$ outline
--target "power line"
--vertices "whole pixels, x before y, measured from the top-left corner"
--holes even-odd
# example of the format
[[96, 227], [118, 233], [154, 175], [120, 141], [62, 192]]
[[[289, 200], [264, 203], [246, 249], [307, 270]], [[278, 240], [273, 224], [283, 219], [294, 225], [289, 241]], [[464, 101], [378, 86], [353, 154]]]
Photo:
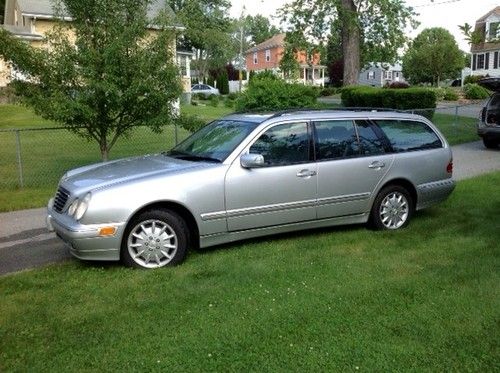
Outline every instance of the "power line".
[[418, 8], [434, 6], [445, 4], [455, 3], [463, 0], [450, 0], [438, 2], [435, 2], [431, 0], [431, 2], [427, 4], [424, 4], [413, 6], [413, 8]]

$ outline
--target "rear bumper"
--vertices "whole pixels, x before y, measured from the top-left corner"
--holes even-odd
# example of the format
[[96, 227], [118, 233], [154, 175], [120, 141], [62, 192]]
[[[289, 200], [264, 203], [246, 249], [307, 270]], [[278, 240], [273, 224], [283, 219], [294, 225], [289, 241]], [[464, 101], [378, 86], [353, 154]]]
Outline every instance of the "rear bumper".
[[418, 210], [425, 208], [446, 200], [455, 188], [456, 182], [451, 178], [423, 184], [417, 186], [418, 202], [416, 208]]
[[500, 127], [496, 126], [497, 127], [485, 126], [482, 126], [478, 127], [477, 133], [480, 137], [495, 140], [500, 140]]
[[[72, 255], [79, 259], [85, 260], [106, 261], [115, 261], [120, 260], [120, 253], [121, 239], [125, 225], [125, 223], [102, 224], [90, 225], [82, 225], [65, 215], [59, 214], [55, 212], [49, 207], [47, 213], [46, 221], [47, 227], [50, 231], [54, 231], [59, 238], [64, 242]], [[113, 226], [117, 229], [113, 236], [107, 236], [103, 237], [99, 235], [100, 228]]]

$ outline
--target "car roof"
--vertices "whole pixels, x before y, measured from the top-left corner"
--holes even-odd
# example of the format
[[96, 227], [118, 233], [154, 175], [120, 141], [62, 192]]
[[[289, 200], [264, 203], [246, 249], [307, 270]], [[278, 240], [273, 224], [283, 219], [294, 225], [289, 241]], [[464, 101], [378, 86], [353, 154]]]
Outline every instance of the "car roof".
[[500, 90], [500, 78], [498, 77], [489, 77], [485, 78], [479, 79], [477, 83], [483, 87], [495, 92], [499, 92]]
[[280, 120], [281, 119], [306, 120], [321, 119], [360, 119], [364, 118], [383, 119], [402, 119], [423, 120], [422, 116], [409, 113], [383, 109], [349, 108], [341, 108], [339, 109], [315, 110], [299, 109], [289, 110], [267, 113], [238, 113], [232, 114], [223, 118], [225, 120], [235, 120], [256, 123], [261, 123], [267, 120], [274, 119]]

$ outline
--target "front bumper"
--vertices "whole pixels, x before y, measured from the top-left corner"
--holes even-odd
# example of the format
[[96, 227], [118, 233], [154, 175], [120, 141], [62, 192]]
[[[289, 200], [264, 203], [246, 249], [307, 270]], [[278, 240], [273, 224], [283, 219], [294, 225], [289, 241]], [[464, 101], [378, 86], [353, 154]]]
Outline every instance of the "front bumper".
[[[113, 223], [86, 225], [81, 224], [64, 214], [60, 214], [52, 210], [50, 203], [47, 212], [46, 222], [48, 230], [55, 232], [58, 237], [65, 243], [72, 255], [79, 259], [85, 260], [102, 261], [115, 261], [120, 260], [120, 254], [121, 240], [125, 227], [125, 223]], [[98, 231], [102, 228], [112, 226], [116, 228], [114, 235], [110, 236], [100, 236]]]

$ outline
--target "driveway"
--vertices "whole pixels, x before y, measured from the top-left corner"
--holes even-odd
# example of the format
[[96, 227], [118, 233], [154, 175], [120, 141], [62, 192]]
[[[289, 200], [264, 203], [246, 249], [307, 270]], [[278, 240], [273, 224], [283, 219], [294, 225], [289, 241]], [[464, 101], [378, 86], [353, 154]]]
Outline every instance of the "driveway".
[[[60, 240], [56, 238], [54, 234], [47, 231], [45, 227], [45, 208], [4, 213], [0, 213], [0, 275], [41, 266], [51, 263], [60, 262], [72, 258]], [[494, 150], [485, 149], [481, 141], [453, 146], [454, 160], [454, 179], [461, 180], [500, 169], [500, 149]]]

